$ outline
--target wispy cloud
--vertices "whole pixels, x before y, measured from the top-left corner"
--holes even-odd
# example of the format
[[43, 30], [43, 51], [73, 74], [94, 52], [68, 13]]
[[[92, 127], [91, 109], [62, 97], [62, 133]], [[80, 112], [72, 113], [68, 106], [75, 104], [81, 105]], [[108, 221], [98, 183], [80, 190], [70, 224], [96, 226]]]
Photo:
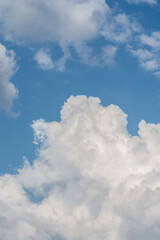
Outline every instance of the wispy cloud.
[[159, 75], [158, 73], [160, 70], [160, 53], [159, 55], [160, 47], [160, 32], [153, 32], [149, 35], [143, 34], [138, 35], [137, 37], [137, 41], [138, 43], [137, 48], [133, 49], [132, 47], [129, 47], [130, 50], [133, 55], [137, 57], [141, 66], [142, 67], [146, 70], [153, 71], [157, 76]]
[[116, 13], [112, 12], [114, 13], [108, 14], [106, 23], [103, 28], [102, 35], [108, 40], [112, 42], [114, 42], [118, 44], [122, 43], [126, 43], [135, 40], [133, 39], [135, 34], [141, 32], [142, 30], [140, 24], [134, 19], [124, 13]]
[[37, 2], [36, 0], [31, 1], [19, 0], [16, 1], [12, 0], [6, 1], [0, 0], [0, 12], [1, 32], [5, 38], [7, 40], [19, 42], [36, 41], [36, 42], [53, 41], [60, 41], [70, 42], [85, 41], [94, 38], [98, 33], [101, 27], [105, 20], [106, 13], [109, 9], [107, 5], [104, 0], [94, 1], [96, 0], [85, 1], [87, 0], [81, 1], [77, 0], [75, 1], [69, 0], [66, 2], [65, 0], [55, 1], [45, 1], [41, 0]]
[[126, 0], [128, 3], [133, 4], [146, 4], [153, 5], [157, 4], [157, 0]]
[[143, 34], [139, 36], [139, 37], [141, 44], [145, 45], [146, 46], [150, 47], [154, 49], [158, 49], [156, 50], [160, 49], [160, 33], [158, 30], [157, 32], [153, 32], [149, 35]]

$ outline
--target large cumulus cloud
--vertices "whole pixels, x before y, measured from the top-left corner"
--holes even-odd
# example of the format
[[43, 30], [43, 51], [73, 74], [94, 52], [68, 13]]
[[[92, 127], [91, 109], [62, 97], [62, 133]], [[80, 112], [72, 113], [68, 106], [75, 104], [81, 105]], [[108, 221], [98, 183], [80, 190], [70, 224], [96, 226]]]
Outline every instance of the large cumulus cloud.
[[0, 228], [1, 238], [4, 240], [16, 239], [17, 240], [51, 240], [56, 239], [79, 240], [97, 240], [101, 239], [110, 240], [124, 240], [143, 239], [147, 240], [154, 239], [159, 239], [160, 235], [160, 159], [160, 150], [159, 146], [160, 138], [160, 125], [148, 124], [144, 121], [140, 122], [138, 136], [131, 136], [126, 129], [127, 123], [126, 116], [120, 108], [114, 105], [103, 107], [98, 98], [82, 96], [73, 97], [72, 95], [64, 105], [61, 112], [61, 122], [46, 122], [41, 119], [33, 123], [33, 127], [35, 135], [35, 144], [38, 144], [38, 155], [32, 166], [26, 159], [23, 169], [19, 169], [18, 175], [4, 175], [0, 177]]

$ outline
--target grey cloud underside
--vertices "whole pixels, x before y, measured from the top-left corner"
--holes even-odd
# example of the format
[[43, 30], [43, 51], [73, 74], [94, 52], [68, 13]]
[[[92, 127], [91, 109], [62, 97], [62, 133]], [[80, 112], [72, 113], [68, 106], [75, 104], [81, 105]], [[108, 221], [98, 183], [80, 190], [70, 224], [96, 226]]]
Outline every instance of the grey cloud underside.
[[25, 161], [24, 167], [18, 171], [18, 175], [5, 175], [0, 177], [0, 231], [2, 240], [23, 240], [51, 240], [55, 239], [80, 240], [122, 240], [128, 240], [141, 239], [150, 240], [151, 238], [155, 240], [160, 237], [160, 160], [160, 150], [159, 146], [160, 132], [160, 124], [148, 124], [142, 120], [139, 125], [139, 135], [131, 137], [126, 128], [127, 124], [126, 116], [119, 107], [112, 105], [104, 107], [100, 104], [100, 100], [97, 98], [81, 96], [73, 97], [72, 95], [64, 105], [61, 114], [61, 122], [46, 122], [41, 119], [34, 122], [33, 127], [35, 135], [35, 144], [38, 144], [39, 151], [38, 156], [32, 165]]

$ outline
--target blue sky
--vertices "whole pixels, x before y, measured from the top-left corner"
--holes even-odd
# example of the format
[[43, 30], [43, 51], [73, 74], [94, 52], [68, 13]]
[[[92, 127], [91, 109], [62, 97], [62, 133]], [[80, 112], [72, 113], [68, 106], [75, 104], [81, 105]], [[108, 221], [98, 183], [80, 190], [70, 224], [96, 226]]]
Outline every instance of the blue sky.
[[[102, 175], [106, 165], [108, 173], [113, 169], [119, 156], [116, 151], [117, 146], [121, 146], [121, 154], [130, 161], [123, 172], [123, 164], [119, 163], [120, 170], [113, 170], [113, 175], [118, 175], [115, 181], [109, 176], [104, 180], [107, 189], [116, 190], [115, 197], [125, 178], [129, 182], [133, 175], [137, 174], [134, 187], [138, 186], [141, 192], [145, 181], [152, 182], [149, 177], [156, 168], [159, 175], [159, 163], [156, 162], [159, 156], [159, 142], [160, 132], [158, 123], [160, 122], [160, 2], [155, 0], [122, 0], [118, 1], [90, 0], [62, 0], [58, 1], [50, 0], [30, 1], [10, 0], [6, 1], [0, 0], [0, 133], [0, 168], [1, 180], [5, 182], [6, 188], [10, 190], [9, 179], [14, 179], [17, 196], [26, 197], [29, 191], [38, 193], [38, 197], [47, 201], [51, 198], [51, 187], [57, 182], [64, 186], [67, 181], [75, 181], [76, 177], [87, 182], [86, 187], [90, 186], [97, 190], [94, 183], [102, 185], [101, 178], [91, 166], [92, 172], [87, 170], [88, 163], [83, 163], [83, 159], [102, 159], [98, 149], [103, 149], [105, 144], [104, 158], [111, 160], [105, 165], [95, 163], [93, 168], [101, 166]], [[117, 214], [114, 220], [105, 220], [109, 230], [114, 225], [114, 233], [110, 233], [113, 237], [106, 240], [134, 240], [134, 230], [137, 229], [136, 240], [146, 238], [147, 230], [156, 237], [152, 239], [159, 239], [159, 219], [155, 217], [151, 223], [141, 221], [139, 217], [133, 221], [137, 223], [133, 226], [129, 219], [136, 216], [129, 216], [126, 209], [124, 215], [119, 217], [126, 227], [124, 232], [117, 224]], [[78, 227], [79, 220], [73, 220], [78, 224], [74, 229], [69, 225], [73, 235], [65, 232], [66, 224], [61, 229], [57, 224], [58, 235], [71, 240], [78, 236], [80, 240], [93, 239], [89, 230], [82, 236]], [[41, 239], [46, 240], [56, 236], [57, 232], [44, 228], [41, 234], [36, 233], [29, 235], [15, 235], [17, 240]], [[70, 195], [76, 186], [84, 193], [79, 184], [74, 182], [71, 186], [67, 185], [68, 192], [55, 193], [57, 202]], [[91, 147], [95, 146], [95, 155], [91, 153], [89, 148], [87, 153], [81, 156], [80, 154], [87, 151], [84, 146], [80, 145], [82, 134], [84, 141], [92, 142]], [[95, 239], [105, 239], [109, 231], [101, 228], [97, 231], [93, 228]], [[12, 230], [4, 234], [4, 240], [8, 240], [16, 232], [16, 227], [11, 228], [12, 221], [5, 224]], [[57, 178], [50, 177], [50, 166], [52, 170], [59, 169], [57, 158], [60, 159], [61, 172], [57, 172]], [[82, 209], [82, 215], [89, 211], [82, 208], [75, 200], [77, 207], [74, 213], [77, 219], [79, 209]], [[150, 191], [155, 191], [155, 205], [158, 209], [159, 193], [149, 185]], [[97, 105], [96, 101], [91, 98], [76, 97], [80, 95], [98, 97], [101, 101], [101, 105]], [[51, 161], [52, 155], [56, 166], [42, 164], [46, 161]], [[65, 208], [72, 209], [67, 200], [61, 204]], [[148, 207], [148, 212], [142, 212], [137, 210], [136, 214], [148, 214], [153, 209]], [[123, 207], [116, 203], [109, 207], [117, 208], [121, 211]], [[63, 158], [74, 160], [70, 167]], [[104, 190], [100, 190], [99, 199], [105, 198]], [[108, 149], [112, 148], [112, 141], [117, 143], [111, 154]], [[92, 204], [95, 200], [87, 198], [82, 201]], [[95, 128], [91, 128], [93, 119], [99, 123]], [[54, 121], [62, 127], [62, 133], [54, 125]], [[38, 179], [41, 171], [40, 179], [48, 175], [41, 187], [41, 180]], [[69, 99], [62, 112], [62, 123], [60, 112], [64, 103]], [[126, 128], [125, 116], [119, 109], [127, 114], [128, 124]], [[101, 132], [102, 141], [97, 135], [96, 128]], [[79, 114], [83, 114], [84, 122], [80, 123]], [[126, 190], [127, 199], [132, 199], [132, 195]], [[19, 186], [26, 191], [25, 194], [17, 190]], [[69, 135], [71, 131], [76, 132], [74, 139]], [[135, 200], [135, 205], [138, 210], [140, 200]], [[42, 143], [37, 145], [33, 144], [36, 138]], [[35, 229], [40, 227], [39, 223], [34, 221]], [[57, 143], [52, 137], [56, 131]], [[154, 161], [153, 165], [148, 163], [148, 158]], [[140, 174], [143, 174], [144, 182], [141, 182]], [[24, 234], [26, 229], [31, 228], [24, 224]], [[31, 219], [27, 220], [22, 216], [31, 226]], [[94, 207], [98, 209], [99, 200]], [[146, 165], [142, 166], [145, 157]], [[141, 200], [146, 198], [145, 192]], [[103, 132], [108, 134], [103, 138]], [[110, 199], [108, 204], [115, 201]], [[137, 228], [140, 223], [141, 231]], [[110, 135], [111, 128], [115, 128]], [[121, 143], [119, 139], [126, 139]], [[15, 199], [11, 195], [8, 199]], [[18, 204], [12, 207], [17, 209]], [[113, 105], [119, 106], [118, 110]], [[95, 109], [94, 114], [89, 114]], [[120, 136], [114, 141], [115, 136]], [[79, 159], [75, 164], [74, 159]], [[116, 181], [120, 185], [114, 185]], [[5, 193], [2, 201], [5, 201]], [[43, 208], [43, 204], [37, 207]], [[111, 107], [101, 109], [110, 105]], [[142, 120], [146, 120], [146, 125]], [[95, 216], [95, 211], [91, 215]], [[70, 98], [73, 94], [74, 98]], [[64, 220], [66, 216], [64, 212]]]

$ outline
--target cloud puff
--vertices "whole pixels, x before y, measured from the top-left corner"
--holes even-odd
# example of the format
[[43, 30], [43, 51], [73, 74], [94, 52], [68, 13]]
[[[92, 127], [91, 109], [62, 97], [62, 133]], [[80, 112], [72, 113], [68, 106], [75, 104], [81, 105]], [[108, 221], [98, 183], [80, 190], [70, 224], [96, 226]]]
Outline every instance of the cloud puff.
[[93, 49], [86, 44], [78, 43], [74, 43], [73, 45], [78, 55], [82, 62], [88, 65], [93, 66], [104, 66], [108, 65], [109, 66], [113, 64], [114, 63], [114, 59], [116, 55], [117, 49], [122, 45], [127, 45], [128, 43], [132, 44], [135, 40], [135, 37], [141, 33], [142, 32], [142, 28], [138, 22], [136, 20], [129, 16], [124, 13], [120, 13], [111, 9], [110, 10], [106, 15], [106, 20], [104, 24], [99, 37], [104, 38], [106, 43], [102, 46], [100, 46], [98, 53], [95, 53]]
[[157, 0], [127, 0], [128, 3], [133, 4], [146, 4], [153, 5], [157, 4]]
[[133, 56], [137, 57], [141, 66], [142, 67], [146, 70], [157, 70], [158, 68], [158, 60], [156, 55], [150, 51], [146, 49], [142, 48], [136, 50], [130, 49], [130, 50], [133, 55]]
[[157, 76], [160, 74], [158, 74], [160, 70], [160, 60], [159, 62], [160, 56], [159, 52], [160, 48], [160, 33], [158, 30], [157, 32], [153, 32], [149, 35], [145, 34], [141, 34], [138, 36], [137, 37], [138, 45], [139, 45], [137, 49], [132, 49], [134, 48], [130, 47], [130, 51], [133, 55], [137, 57], [139, 61], [141, 66], [146, 70], [153, 71]]
[[64, 105], [61, 112], [61, 122], [46, 122], [41, 119], [33, 122], [33, 126], [35, 137], [35, 144], [38, 144], [39, 152], [37, 157], [32, 166], [26, 161], [24, 166], [17, 175], [4, 175], [0, 177], [0, 226], [1, 238], [4, 240], [16, 239], [17, 240], [42, 240], [63, 239], [72, 240], [78, 239], [85, 240], [97, 240], [101, 239], [112, 240], [126, 240], [141, 239], [150, 240], [154, 235], [156, 240], [160, 238], [160, 192], [159, 188], [160, 184], [160, 150], [159, 146], [160, 132], [160, 124], [148, 124], [144, 121], [140, 122], [138, 136], [131, 136], [126, 129], [127, 123], [126, 116], [120, 108], [114, 105], [103, 107], [98, 98], [82, 96], [73, 97], [72, 95]]
[[160, 31], [156, 31], [158, 32], [152, 32], [151, 35], [149, 35], [143, 34], [139, 36], [140, 41], [143, 45], [148, 46], [155, 49], [160, 49]]
[[18, 91], [14, 85], [10, 81], [10, 80], [15, 73], [17, 69], [16, 64], [14, 51], [10, 50], [7, 50], [1, 43], [0, 46], [0, 104], [1, 108], [5, 109], [6, 111], [10, 112], [12, 106], [13, 100], [17, 98], [18, 96]]
[[53, 69], [54, 67], [54, 66], [53, 62], [51, 58], [50, 51], [47, 49], [40, 49], [36, 54], [34, 58], [37, 62], [39, 67], [44, 70], [46, 70]]
[[[100, 36], [102, 28], [106, 20], [106, 15], [111, 11], [104, 0], [67, 0], [61, 0], [57, 1], [51, 0], [47, 1], [41, 0], [37, 1], [35, 0], [31, 1], [21, 0], [8, 0], [6, 1], [0, 0], [0, 33], [4, 38], [6, 40], [20, 44], [30, 44], [34, 42], [42, 43], [47, 42], [58, 43], [64, 55], [55, 63], [55, 69], [62, 71], [65, 67], [65, 65], [71, 54], [69, 48], [74, 46], [81, 45], [80, 48], [85, 45], [90, 41]], [[53, 64], [48, 52], [41, 49], [36, 55], [35, 58], [42, 69], [53, 69]], [[83, 52], [86, 51], [84, 47]], [[80, 56], [82, 60], [84, 57]], [[83, 62], [86, 63], [87, 59]], [[94, 58], [98, 58], [95, 55]]]

